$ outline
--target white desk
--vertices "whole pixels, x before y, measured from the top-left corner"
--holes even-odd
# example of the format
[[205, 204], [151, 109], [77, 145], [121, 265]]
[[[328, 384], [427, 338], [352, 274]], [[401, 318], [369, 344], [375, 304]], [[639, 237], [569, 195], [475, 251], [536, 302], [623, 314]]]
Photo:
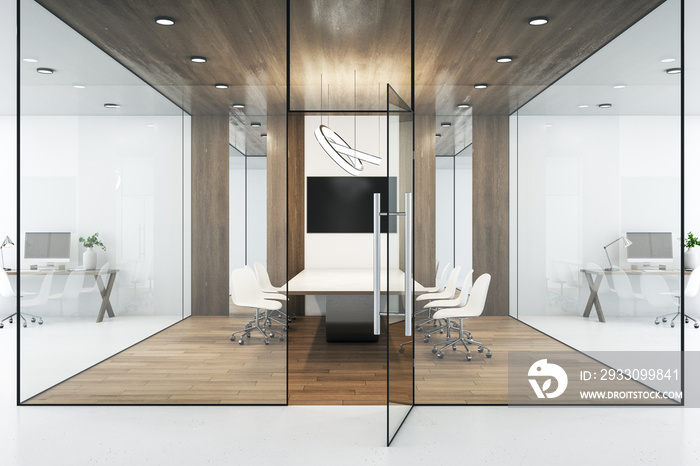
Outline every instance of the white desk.
[[[378, 336], [373, 335], [373, 269], [304, 269], [287, 283], [288, 295], [314, 295], [326, 297], [326, 338], [328, 342], [339, 341], [378, 341]], [[391, 270], [389, 274], [390, 291], [389, 295], [404, 295], [404, 273], [399, 270]], [[381, 293], [387, 295], [387, 270], [383, 269], [381, 273]], [[415, 292], [420, 293], [424, 292], [424, 287], [415, 281]]]

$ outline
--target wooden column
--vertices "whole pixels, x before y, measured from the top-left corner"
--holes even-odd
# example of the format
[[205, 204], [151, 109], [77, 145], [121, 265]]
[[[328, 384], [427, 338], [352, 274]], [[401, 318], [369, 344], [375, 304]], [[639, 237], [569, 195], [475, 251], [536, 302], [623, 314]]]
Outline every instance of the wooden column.
[[473, 264], [475, 278], [484, 273], [489, 273], [492, 277], [483, 315], [500, 316], [508, 316], [509, 295], [509, 116], [490, 116], [474, 115], [473, 120]]
[[[288, 171], [287, 175], [288, 183], [287, 189], [288, 201], [288, 274], [290, 279], [304, 269], [305, 265], [305, 146], [305, 115], [301, 113], [289, 113], [288, 118]], [[289, 296], [289, 310], [298, 316], [305, 315], [305, 296]]]
[[433, 286], [435, 278], [436, 230], [435, 220], [436, 196], [436, 189], [435, 182], [436, 170], [435, 115], [415, 115], [415, 185], [413, 198], [415, 215], [414, 223], [415, 265], [415, 279], [426, 286]]
[[228, 116], [192, 116], [192, 225], [192, 316], [227, 316], [229, 311], [229, 133]]
[[283, 286], [287, 281], [287, 119], [285, 115], [273, 115], [268, 118], [267, 165], [267, 268], [272, 284], [276, 286]]

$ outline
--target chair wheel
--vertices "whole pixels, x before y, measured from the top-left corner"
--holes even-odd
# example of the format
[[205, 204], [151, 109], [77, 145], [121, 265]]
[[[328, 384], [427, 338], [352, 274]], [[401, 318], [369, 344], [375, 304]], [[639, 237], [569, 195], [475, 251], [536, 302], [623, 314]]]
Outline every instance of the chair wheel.
[[423, 340], [424, 343], [428, 343], [429, 342], [429, 338], [427, 335]]
[[298, 317], [294, 316], [293, 315], [292, 320], [296, 320], [297, 318]]
[[694, 326], [695, 329], [700, 328], [700, 324], [699, 323], [695, 323]]
[[279, 341], [284, 341], [285, 337], [284, 339], [284, 336], [280, 336], [279, 339]]
[[444, 354], [440, 352], [440, 353], [437, 354], [437, 356], [439, 359], [443, 359], [444, 355]]
[[670, 325], [671, 328], [674, 328], [675, 326], [676, 325], [672, 322]]
[[43, 320], [39, 320], [38, 324], [41, 325], [43, 324]]
[[654, 323], [657, 325], [661, 324], [660, 323], [657, 319]]
[[452, 346], [452, 350], [455, 351], [457, 350], [457, 348], [456, 344], [453, 344]]
[[238, 344], [240, 345], [244, 345], [244, 340], [241, 338], [242, 339], [238, 340]]
[[230, 338], [230, 341], [236, 341], [236, 338], [233, 334]]
[[252, 337], [251, 336], [250, 333], [247, 333], [246, 336], [248, 338]]
[[483, 347], [479, 347], [478, 350], [479, 353], [481, 353], [485, 350], [484, 349]]
[[275, 336], [274, 332], [270, 332], [269, 335], [270, 338], [274, 338]]
[[685, 322], [686, 324], [690, 322], [689, 321], [686, 317]]
[[25, 321], [23, 324], [23, 327], [27, 328], [25, 327], [27, 327], [27, 323]]
[[266, 339], [265, 341], [265, 345], [269, 345], [270, 344], [269, 340]]
[[405, 352], [405, 348], [401, 347], [399, 349], [399, 353], [402, 354]]
[[36, 322], [36, 318], [32, 317], [31, 320], [32, 323], [35, 323]]
[[486, 355], [487, 358], [491, 358], [492, 357], [492, 353], [491, 352], [487, 352]]
[[441, 334], [445, 333], [444, 332], [444, 330], [440, 329], [439, 332]]
[[468, 353], [466, 357], [467, 361], [471, 361], [472, 360], [472, 356], [469, 354]]
[[0, 323], [0, 329], [4, 328], [4, 324], [2, 323]]
[[417, 327], [417, 331], [422, 332], [423, 330], [422, 326], [418, 326], [420, 327]]
[[437, 353], [437, 349], [438, 348], [434, 347], [431, 349], [432, 353]]
[[11, 317], [9, 320], [10, 325], [11, 324], [13, 323], [13, 319]]
[[663, 317], [665, 318], [662, 318], [662, 322], [666, 323], [667, 322], [667, 318]]

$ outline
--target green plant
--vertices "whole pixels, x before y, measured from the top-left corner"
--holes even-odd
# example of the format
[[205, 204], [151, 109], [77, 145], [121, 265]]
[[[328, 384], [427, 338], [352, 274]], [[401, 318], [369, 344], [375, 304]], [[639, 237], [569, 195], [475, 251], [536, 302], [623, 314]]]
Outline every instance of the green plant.
[[687, 238], [686, 239], [684, 243], [684, 246], [689, 249], [692, 248], [696, 246], [700, 246], [700, 239], [692, 234], [692, 232], [688, 232]]
[[98, 238], [99, 233], [96, 233], [91, 236], [89, 236], [86, 238], [80, 237], [79, 240], [80, 243], [83, 243], [84, 247], [88, 248], [89, 249], [95, 246], [100, 246], [103, 250], [107, 251], [105, 246]]

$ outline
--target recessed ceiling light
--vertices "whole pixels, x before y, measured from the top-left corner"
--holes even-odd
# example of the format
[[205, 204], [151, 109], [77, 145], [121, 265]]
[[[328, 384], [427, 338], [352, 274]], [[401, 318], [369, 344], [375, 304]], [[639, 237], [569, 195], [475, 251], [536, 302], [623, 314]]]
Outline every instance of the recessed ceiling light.
[[529, 24], [533, 26], [539, 26], [547, 24], [549, 22], [549, 18], [545, 16], [536, 16], [538, 17], [533, 17], [528, 20]]
[[447, 128], [451, 126], [451, 123], [449, 122], [442, 122], [440, 127]]
[[441, 134], [440, 133], [436, 133], [435, 137], [436, 136], [437, 137], [441, 137]]
[[250, 126], [255, 128], [260, 127], [261, 127], [261, 123], [257, 122], [252, 122]]
[[509, 63], [513, 61], [513, 57], [509, 56], [502, 56], [500, 57], [499, 57], [495, 60], [499, 63]]
[[599, 108], [611, 108], [612, 106], [612, 104], [608, 103], [603, 103], [598, 105]]
[[232, 107], [237, 109], [241, 109], [245, 108], [245, 105], [243, 104], [233, 104]]
[[262, 133], [261, 136], [263, 138], [267, 138], [267, 134], [266, 133]]
[[228, 89], [229, 87], [229, 85], [228, 84], [218, 83], [214, 85], [215, 88], [220, 89]]
[[621, 89], [626, 88], [626, 85], [622, 84], [616, 84], [618, 85], [613, 85], [613, 88], [616, 89]]
[[48, 68], [37, 68], [36, 71], [41, 74], [52, 74], [56, 71], [54, 69]]
[[581, 104], [583, 105], [578, 105], [578, 108], [587, 108], [590, 106], [586, 104]]
[[190, 60], [195, 63], [204, 63], [207, 61], [206, 57], [200, 56], [194, 56], [190, 57]]
[[72, 87], [78, 89], [84, 89], [87, 87], [83, 85], [75, 84], [77, 85], [73, 85]]
[[550, 128], [553, 126], [550, 124], [545, 124], [545, 128]]
[[471, 106], [470, 104], [462, 103], [457, 105], [457, 108], [462, 109], [467, 109], [471, 108]]
[[486, 89], [488, 86], [488, 84], [482, 83], [478, 84], [475, 84], [474, 87], [476, 89]]
[[173, 18], [165, 16], [159, 16], [155, 18], [155, 22], [160, 25], [167, 26], [171, 26], [175, 24], [175, 22]]
[[676, 61], [676, 59], [674, 58], [665, 58], [660, 60], [661, 63], [668, 63]]
[[37, 63], [38, 61], [37, 59], [31, 58], [23, 58], [24, 63], [25, 62], [32, 63]]
[[116, 108], [120, 108], [120, 105], [113, 103], [105, 103], [104, 106], [106, 108], [112, 109]]
[[680, 74], [681, 72], [681, 68], [671, 68], [664, 71], [668, 74]]

